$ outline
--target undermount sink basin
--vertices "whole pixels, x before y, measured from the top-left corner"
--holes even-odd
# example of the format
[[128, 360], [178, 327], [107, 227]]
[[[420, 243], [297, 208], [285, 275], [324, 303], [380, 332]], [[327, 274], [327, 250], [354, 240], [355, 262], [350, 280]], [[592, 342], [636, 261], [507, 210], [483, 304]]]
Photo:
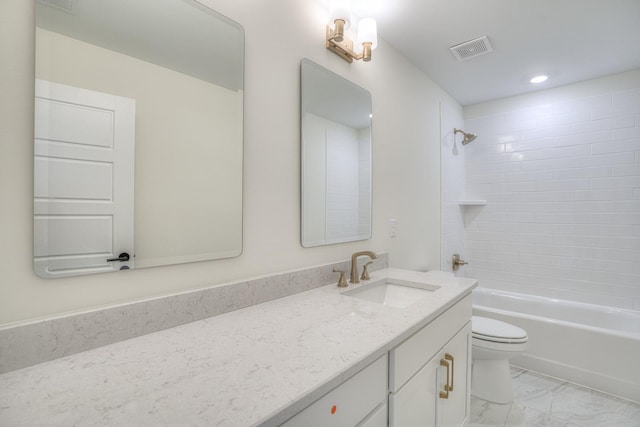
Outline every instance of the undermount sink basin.
[[396, 308], [404, 308], [412, 304], [421, 298], [440, 288], [438, 286], [414, 282], [411, 282], [395, 279], [386, 278], [343, 293], [344, 295]]

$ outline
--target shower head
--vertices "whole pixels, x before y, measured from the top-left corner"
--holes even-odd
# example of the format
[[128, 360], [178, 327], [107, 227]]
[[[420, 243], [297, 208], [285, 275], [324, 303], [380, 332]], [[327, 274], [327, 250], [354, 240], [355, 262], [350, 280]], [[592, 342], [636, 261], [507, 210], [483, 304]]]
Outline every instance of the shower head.
[[469, 144], [471, 142], [476, 139], [477, 135], [473, 133], [467, 133], [462, 130], [454, 128], [454, 137], [456, 133], [462, 133], [463, 137], [462, 144], [465, 145]]

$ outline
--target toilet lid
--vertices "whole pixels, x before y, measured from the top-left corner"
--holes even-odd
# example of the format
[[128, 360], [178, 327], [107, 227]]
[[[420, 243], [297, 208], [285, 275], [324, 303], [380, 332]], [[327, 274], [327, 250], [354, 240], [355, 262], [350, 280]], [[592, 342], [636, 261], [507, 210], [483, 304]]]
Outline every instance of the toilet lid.
[[505, 322], [489, 318], [478, 316], [472, 316], [472, 336], [476, 338], [482, 339], [487, 341], [515, 343], [520, 342], [526, 342], [528, 338], [526, 331], [518, 327]]

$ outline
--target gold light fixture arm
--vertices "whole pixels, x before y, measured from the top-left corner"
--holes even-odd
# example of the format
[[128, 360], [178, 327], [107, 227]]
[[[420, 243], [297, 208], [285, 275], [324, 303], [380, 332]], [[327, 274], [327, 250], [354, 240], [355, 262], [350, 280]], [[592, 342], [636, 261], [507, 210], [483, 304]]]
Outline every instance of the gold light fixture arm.
[[[362, 54], [356, 54], [353, 49], [353, 42], [347, 38], [344, 38], [342, 32], [339, 32], [339, 27], [338, 22], [342, 22], [344, 24], [344, 21], [336, 20], [336, 30], [332, 30], [328, 24], [326, 28], [326, 48], [330, 50], [351, 64], [354, 59], [358, 60], [362, 59], [366, 61], [371, 61], [371, 44], [369, 43], [369, 48], [368, 59], [365, 58], [366, 46], [366, 42], [364, 45], [365, 49]], [[344, 25], [339, 26], [343, 29]]]

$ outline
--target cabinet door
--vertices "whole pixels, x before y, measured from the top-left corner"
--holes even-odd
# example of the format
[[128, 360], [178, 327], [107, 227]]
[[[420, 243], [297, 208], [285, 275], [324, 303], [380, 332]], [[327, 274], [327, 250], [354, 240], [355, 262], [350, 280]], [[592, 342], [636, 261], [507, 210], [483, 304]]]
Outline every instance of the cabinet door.
[[[470, 389], [471, 333], [471, 324], [470, 322], [447, 343], [438, 358], [438, 426], [449, 427], [459, 426], [468, 420], [470, 403], [469, 393]], [[449, 366], [449, 376], [447, 379], [447, 367], [440, 365], [439, 360], [445, 361]], [[450, 384], [447, 398], [445, 385]], [[444, 392], [442, 396], [439, 391]]]
[[435, 426], [436, 420], [437, 386], [437, 378], [439, 358], [434, 358], [417, 372], [410, 380], [395, 393], [391, 393], [389, 399], [389, 427], [418, 427]]

